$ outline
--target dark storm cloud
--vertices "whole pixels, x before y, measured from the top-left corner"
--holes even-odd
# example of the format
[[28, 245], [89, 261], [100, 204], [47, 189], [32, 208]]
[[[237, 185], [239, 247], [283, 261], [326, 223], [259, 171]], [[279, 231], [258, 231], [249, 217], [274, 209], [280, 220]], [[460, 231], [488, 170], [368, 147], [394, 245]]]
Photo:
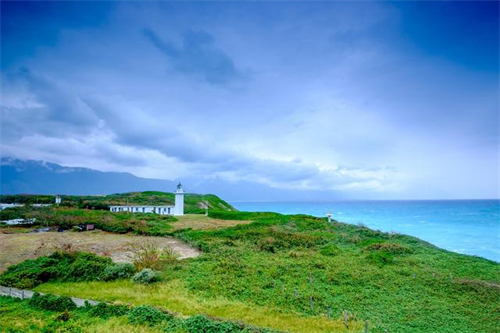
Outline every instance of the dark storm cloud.
[[1, 107], [3, 128], [11, 133], [13, 137], [21, 137], [25, 135], [40, 134], [50, 136], [69, 136], [88, 133], [97, 126], [99, 119], [91, 109], [76, 95], [47, 78], [34, 74], [27, 68], [21, 68], [20, 70], [4, 75], [2, 82], [2, 90], [7, 91]]
[[161, 52], [166, 56], [169, 61], [171, 68], [176, 72], [188, 75], [199, 76], [209, 83], [219, 85], [223, 85], [239, 79], [243, 78], [243, 74], [237, 69], [232, 59], [224, 52], [216, 46], [214, 37], [210, 34], [204, 31], [197, 31], [189, 30], [183, 33], [182, 38], [182, 46], [176, 47], [172, 41], [164, 40], [152, 29], [143, 29], [143, 35]]

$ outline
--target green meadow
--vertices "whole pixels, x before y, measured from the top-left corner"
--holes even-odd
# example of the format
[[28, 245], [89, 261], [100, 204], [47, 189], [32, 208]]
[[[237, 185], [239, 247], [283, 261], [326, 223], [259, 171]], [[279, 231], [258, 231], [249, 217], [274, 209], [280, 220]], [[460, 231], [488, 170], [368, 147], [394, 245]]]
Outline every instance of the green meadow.
[[[202, 315], [218, 320], [236, 322], [287, 332], [363, 332], [367, 327], [370, 332], [498, 332], [500, 328], [500, 264], [485, 259], [449, 252], [410, 236], [381, 232], [367, 228], [304, 215], [283, 215], [275, 213], [252, 213], [220, 210], [210, 210], [209, 218], [220, 221], [250, 220], [254, 222], [215, 230], [177, 229], [169, 233], [202, 251], [202, 255], [196, 258], [165, 261], [159, 269], [162, 281], [150, 284], [137, 284], [128, 279], [103, 280], [96, 278], [74, 281], [55, 275], [36, 287], [37, 291], [134, 306], [145, 305], [174, 313], [179, 318]], [[131, 325], [123, 319], [115, 318], [116, 325]], [[2, 311], [12, 311], [9, 303], [2, 305]], [[160, 222], [166, 225], [176, 223], [171, 221]]]

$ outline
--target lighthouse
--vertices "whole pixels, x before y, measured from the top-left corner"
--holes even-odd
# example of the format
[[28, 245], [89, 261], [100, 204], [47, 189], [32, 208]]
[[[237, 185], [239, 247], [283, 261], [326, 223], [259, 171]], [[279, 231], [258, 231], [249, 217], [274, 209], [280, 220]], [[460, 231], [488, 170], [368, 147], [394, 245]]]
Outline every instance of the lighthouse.
[[174, 215], [178, 216], [180, 215], [184, 215], [184, 193], [182, 188], [182, 184], [179, 182], [178, 186], [177, 184], [177, 189], [175, 193], [175, 202]]

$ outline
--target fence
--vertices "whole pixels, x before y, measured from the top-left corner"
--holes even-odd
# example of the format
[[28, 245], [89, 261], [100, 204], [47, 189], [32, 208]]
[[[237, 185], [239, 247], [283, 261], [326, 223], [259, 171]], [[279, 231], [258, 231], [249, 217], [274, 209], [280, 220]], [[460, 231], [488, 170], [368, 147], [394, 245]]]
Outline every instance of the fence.
[[[35, 292], [34, 292], [30, 290], [25, 290], [9, 287], [0, 286], [0, 296], [8, 296], [23, 299], [27, 299], [32, 298]], [[91, 305], [97, 305], [99, 302], [91, 300], [88, 300], [76, 298], [71, 298], [71, 299], [75, 304], [77, 307], [81, 307], [85, 306], [85, 302], [87, 302]], [[45, 293], [39, 293], [42, 295]]]

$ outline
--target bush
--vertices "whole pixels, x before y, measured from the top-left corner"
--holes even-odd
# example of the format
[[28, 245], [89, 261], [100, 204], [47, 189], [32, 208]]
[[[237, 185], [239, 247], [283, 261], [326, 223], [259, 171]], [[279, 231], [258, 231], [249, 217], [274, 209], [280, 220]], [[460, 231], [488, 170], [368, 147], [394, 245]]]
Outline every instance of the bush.
[[101, 257], [91, 253], [82, 252], [78, 252], [74, 254], [69, 254], [60, 252], [56, 252], [55, 255], [60, 257], [62, 261], [66, 260], [68, 261], [66, 265], [60, 265], [61, 273], [61, 281], [69, 281], [73, 282], [99, 280], [103, 275], [105, 270], [112, 262], [110, 258], [105, 257]]
[[40, 257], [34, 260], [26, 260], [19, 264], [10, 266], [0, 277], [0, 284], [12, 287], [30, 289], [40, 284], [51, 281], [67, 281], [72, 282], [97, 280], [101, 278], [106, 267], [113, 263], [111, 259], [84, 252], [62, 252], [58, 251], [49, 256]]
[[24, 289], [30, 289], [40, 284], [48, 281], [57, 276], [57, 272], [54, 268], [57, 264], [57, 260], [49, 257], [41, 257], [34, 260], [26, 260], [16, 265], [9, 266], [7, 270], [0, 277], [0, 284], [6, 286], [14, 287]]
[[163, 270], [167, 264], [175, 261], [176, 257], [175, 253], [169, 248], [160, 249], [157, 242], [150, 240], [144, 240], [139, 242], [132, 244], [132, 251], [134, 255], [134, 266], [139, 270], [146, 268], [157, 270]]
[[167, 324], [164, 328], [163, 331], [165, 333], [188, 333], [188, 329], [186, 325], [186, 320], [179, 318], [173, 317]]
[[259, 249], [260, 250], [269, 252], [273, 253], [277, 251], [278, 245], [274, 237], [266, 237], [261, 239], [260, 239], [257, 244], [257, 246]]
[[71, 319], [71, 314], [68, 310], [64, 310], [63, 312], [58, 315], [57, 315], [55, 319], [58, 321], [66, 322]]
[[59, 311], [59, 312], [68, 310], [72, 310], [76, 309], [76, 305], [69, 297], [63, 296], [59, 296], [51, 294], [40, 295], [37, 291], [30, 300], [29, 298], [29, 305], [40, 309], [54, 311]]
[[129, 321], [134, 324], [147, 324], [151, 326], [167, 322], [173, 318], [173, 316], [150, 306], [138, 306], [133, 309], [129, 312], [128, 317]]
[[161, 280], [158, 272], [152, 270], [147, 268], [145, 268], [136, 274], [132, 277], [132, 281], [137, 283], [148, 284], [160, 281]]
[[208, 318], [202, 315], [198, 315], [190, 317], [186, 320], [185, 324], [187, 328], [190, 333], [200, 332], [209, 333], [234, 333], [242, 331], [242, 326], [236, 323], [229, 322], [225, 321], [216, 321]]
[[369, 261], [379, 266], [380, 267], [386, 264], [394, 263], [393, 262], [395, 257], [391, 254], [386, 252], [372, 252], [366, 257]]
[[53, 333], [55, 332], [60, 333], [82, 333], [87, 331], [86, 327], [82, 326], [82, 324], [77, 322], [73, 320], [69, 320], [65, 322], [63, 321], [52, 321], [41, 330], [41, 333]]
[[129, 307], [122, 305], [112, 305], [101, 302], [96, 305], [91, 305], [87, 302], [85, 306], [84, 310], [86, 310], [89, 315], [98, 317], [106, 319], [112, 317], [118, 316], [122, 316], [128, 314], [130, 310]]
[[106, 267], [103, 273], [102, 278], [104, 281], [109, 281], [119, 279], [124, 279], [129, 278], [133, 275], [135, 268], [132, 264], [126, 263], [122, 263], [114, 265], [110, 265]]
[[404, 245], [396, 243], [380, 242], [368, 245], [366, 248], [365, 246], [365, 251], [381, 251], [392, 254], [404, 254], [413, 253], [414, 249]]
[[340, 253], [340, 249], [334, 244], [327, 244], [321, 248], [319, 252], [323, 255], [328, 256], [334, 256]]

